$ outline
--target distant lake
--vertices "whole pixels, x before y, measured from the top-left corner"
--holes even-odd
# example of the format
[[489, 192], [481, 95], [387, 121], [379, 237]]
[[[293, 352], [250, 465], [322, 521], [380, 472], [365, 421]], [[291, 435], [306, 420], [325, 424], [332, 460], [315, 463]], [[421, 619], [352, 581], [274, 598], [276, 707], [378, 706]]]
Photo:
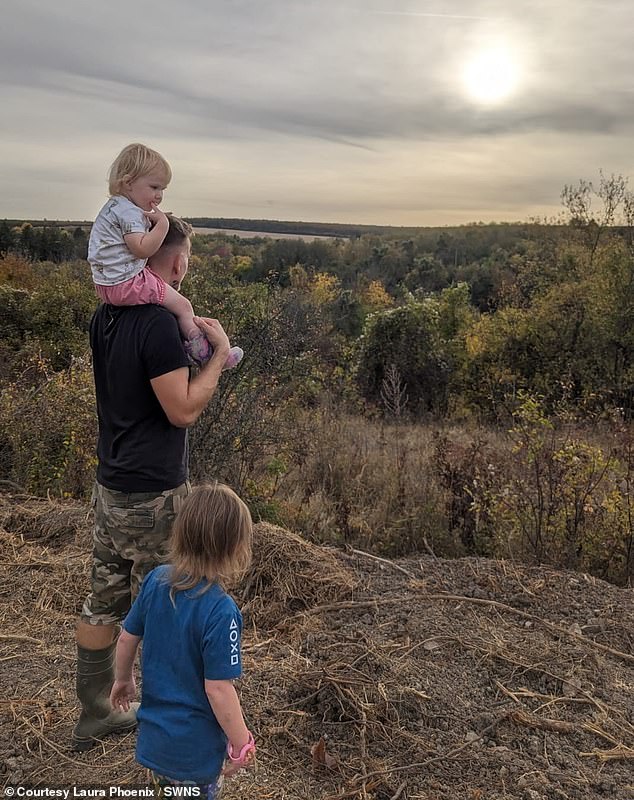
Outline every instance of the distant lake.
[[325, 240], [331, 240], [338, 237], [319, 235], [308, 235], [289, 233], [267, 232], [246, 230], [230, 229], [224, 229], [200, 227], [194, 227], [195, 234], [207, 235], [219, 233], [226, 235], [230, 235], [237, 236], [241, 238], [249, 238], [262, 237], [278, 239], [302, 239], [306, 241]]

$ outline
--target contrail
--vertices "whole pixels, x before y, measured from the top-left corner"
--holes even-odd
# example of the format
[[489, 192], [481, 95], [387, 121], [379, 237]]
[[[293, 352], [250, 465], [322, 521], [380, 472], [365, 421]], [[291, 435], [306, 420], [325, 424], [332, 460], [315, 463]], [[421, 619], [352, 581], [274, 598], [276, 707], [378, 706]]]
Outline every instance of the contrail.
[[438, 18], [460, 20], [487, 20], [500, 19], [496, 17], [461, 15], [432, 13], [401, 11], [370, 11], [371, 14], [382, 15], [413, 16], [429, 18]]

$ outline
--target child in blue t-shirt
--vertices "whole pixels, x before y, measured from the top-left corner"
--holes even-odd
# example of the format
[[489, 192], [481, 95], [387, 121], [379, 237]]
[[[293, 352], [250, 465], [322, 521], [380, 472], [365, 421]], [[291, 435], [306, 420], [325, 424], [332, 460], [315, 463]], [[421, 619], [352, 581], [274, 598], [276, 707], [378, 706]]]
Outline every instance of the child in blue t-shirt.
[[208, 800], [218, 799], [223, 777], [251, 764], [255, 757], [255, 741], [246, 726], [233, 680], [241, 675], [240, 639], [243, 619], [234, 601], [221, 586], [247, 568], [251, 557], [252, 520], [246, 505], [229, 487], [217, 483], [197, 486], [184, 502], [173, 526], [169, 564], [150, 571], [124, 623], [116, 651], [115, 679], [110, 697], [113, 708], [127, 710], [136, 693], [133, 666], [138, 646], [143, 639], [141, 665], [143, 678], [136, 755], [137, 761], [150, 769], [155, 786], [183, 784], [199, 786]]

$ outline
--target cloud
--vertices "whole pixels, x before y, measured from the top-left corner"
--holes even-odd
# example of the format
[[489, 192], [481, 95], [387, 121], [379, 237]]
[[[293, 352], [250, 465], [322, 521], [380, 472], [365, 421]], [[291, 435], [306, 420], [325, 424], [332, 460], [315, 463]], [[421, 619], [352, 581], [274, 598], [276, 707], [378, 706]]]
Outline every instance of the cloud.
[[[296, 4], [288, 0], [183, 0], [178, 4], [164, 0], [111, 0], [107, 5], [70, 0], [5, 0], [0, 45], [0, 99], [4, 113], [0, 144], [8, 163], [0, 164], [0, 178], [23, 183], [0, 205], [0, 214], [7, 214], [12, 198], [28, 214], [30, 184], [34, 209], [41, 206], [42, 188], [36, 171], [77, 190], [64, 204], [75, 210], [101, 182], [108, 164], [122, 145], [137, 138], [169, 148], [183, 165], [222, 152], [227, 160], [215, 177], [240, 173], [240, 163], [249, 162], [251, 183], [264, 184], [279, 208], [297, 187], [274, 182], [266, 172], [279, 160], [309, 159], [281, 172], [294, 182], [298, 173], [319, 187], [321, 210], [328, 202], [327, 188], [319, 175], [328, 161], [337, 165], [338, 193], [348, 193], [347, 208], [365, 208], [370, 185], [375, 214], [381, 214], [380, 194], [391, 171], [399, 177], [404, 206], [411, 204], [405, 174], [394, 168], [404, 151], [428, 165], [430, 153], [515, 151], [529, 173], [543, 175], [540, 186], [550, 186], [548, 152], [530, 145], [547, 139], [572, 170], [574, 153], [586, 151], [586, 174], [602, 166], [603, 138], [611, 137], [613, 154], [623, 158], [623, 171], [629, 167], [628, 144], [634, 125], [630, 77], [634, 64], [629, 6], [624, 2], [517, 0], [512, 5], [492, 0], [438, 3], [351, 0]], [[507, 43], [524, 69], [517, 92], [507, 103], [487, 109], [466, 97], [459, 75], [469, 54], [500, 40]], [[500, 190], [511, 185], [501, 169], [482, 172], [478, 158], [463, 166], [462, 184], [484, 192], [483, 180]], [[464, 192], [443, 188], [441, 173], [425, 173], [443, 196], [442, 207], [464, 208]], [[205, 187], [188, 168], [189, 196], [205, 198]], [[247, 184], [231, 203], [250, 208]], [[254, 206], [270, 202], [253, 185]], [[34, 167], [19, 173], [20, 156]], [[236, 195], [228, 184], [220, 194]], [[249, 153], [259, 154], [264, 162], [258, 164]]]

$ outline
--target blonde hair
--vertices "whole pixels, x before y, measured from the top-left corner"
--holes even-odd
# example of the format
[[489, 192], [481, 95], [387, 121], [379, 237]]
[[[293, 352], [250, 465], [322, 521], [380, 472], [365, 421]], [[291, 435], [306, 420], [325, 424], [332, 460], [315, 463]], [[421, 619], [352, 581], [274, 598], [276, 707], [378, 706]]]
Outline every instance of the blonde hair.
[[175, 592], [193, 588], [203, 579], [208, 583], [203, 592], [214, 582], [225, 584], [244, 573], [251, 562], [252, 521], [249, 509], [233, 490], [218, 482], [199, 485], [186, 498], [175, 520], [170, 541], [169, 561], [171, 568], [169, 572], [170, 594], [173, 598]]
[[170, 182], [172, 175], [171, 169], [167, 161], [157, 152], [140, 143], [132, 143], [124, 148], [119, 154], [111, 166], [109, 174], [109, 191], [111, 196], [122, 194], [123, 188], [126, 182], [148, 174], [157, 168], [164, 171], [166, 185]]

